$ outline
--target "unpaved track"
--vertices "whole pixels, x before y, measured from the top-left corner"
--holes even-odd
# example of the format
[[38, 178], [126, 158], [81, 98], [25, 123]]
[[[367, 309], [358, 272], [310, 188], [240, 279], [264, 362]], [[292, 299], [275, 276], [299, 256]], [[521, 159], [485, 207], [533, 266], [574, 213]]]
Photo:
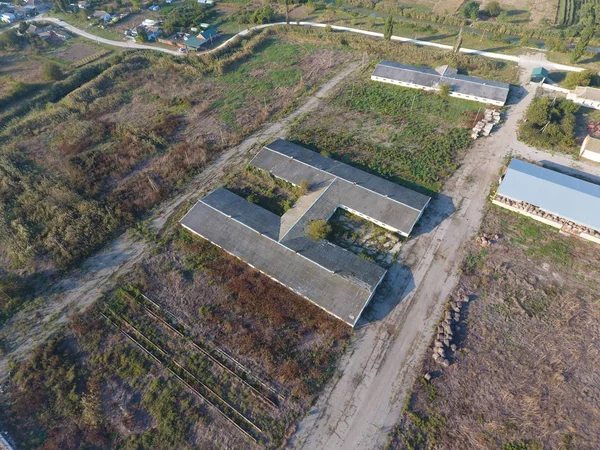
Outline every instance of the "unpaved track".
[[[470, 55], [475, 55], [517, 63], [522, 66], [526, 65], [535, 67], [543, 60], [545, 68], [550, 70], [571, 71], [583, 71], [583, 68], [546, 61], [545, 56], [537, 57], [527, 54], [518, 56], [460, 47], [459, 52]], [[102, 38], [70, 25], [62, 20], [54, 18], [46, 18], [41, 15], [27, 22], [42, 21], [50, 22], [62, 27], [73, 33], [104, 44], [124, 48], [153, 50], [177, 56], [186, 55], [178, 51], [139, 43], [131, 41], [116, 41]], [[352, 33], [379, 38], [383, 38], [383, 33], [376, 32], [347, 27], [314, 22], [301, 22], [287, 23], [281, 22], [259, 25], [241, 31], [215, 48], [203, 52], [200, 54], [210, 54], [220, 49], [239, 37], [247, 35], [252, 31], [275, 26], [285, 25], [324, 28], [330, 26], [332, 30]], [[454, 46], [398, 36], [391, 36], [392, 41], [405, 43], [451, 51]], [[543, 55], [541, 52], [536, 55]]]
[[[293, 449], [339, 449], [368, 450], [385, 447], [392, 429], [399, 419], [405, 399], [418, 371], [430, 341], [446, 300], [457, 284], [459, 276], [458, 269], [466, 254], [466, 245], [477, 232], [491, 184], [496, 178], [508, 153], [518, 154], [537, 161], [550, 161], [600, 176], [600, 165], [578, 162], [565, 155], [553, 155], [532, 148], [516, 140], [517, 122], [533, 97], [534, 87], [530, 93], [517, 104], [510, 107], [506, 122], [490, 138], [478, 140], [468, 152], [460, 168], [445, 185], [441, 195], [433, 201], [416, 231], [417, 236], [406, 244], [398, 260], [409, 267], [394, 266], [386, 278], [358, 331], [353, 347], [340, 364], [340, 378], [330, 385], [301, 424], [289, 444]], [[526, 82], [530, 71], [526, 67], [522, 72], [522, 83]]]
[[[122, 275], [141, 259], [149, 249], [149, 244], [142, 240], [133, 238], [125, 232], [101, 252], [89, 258], [81, 268], [58, 283], [44, 300], [43, 305], [33, 305], [20, 312], [6, 325], [0, 331], [0, 338], [9, 344], [10, 356], [19, 360], [27, 356], [31, 351], [55, 332], [60, 325], [66, 322], [70, 313], [85, 308], [98, 299], [104, 291], [112, 285], [115, 274]], [[151, 227], [161, 229], [169, 217], [179, 205], [204, 191], [215, 187], [231, 169], [244, 163], [253, 147], [285, 134], [290, 124], [300, 116], [316, 109], [322, 99], [328, 96], [338, 84], [359, 67], [360, 63], [354, 61], [325, 83], [301, 106], [291, 114], [274, 123], [268, 124], [236, 146], [223, 153], [188, 185], [185, 192], [172, 201], [161, 206], [159, 211], [152, 218]], [[0, 360], [0, 383], [8, 374], [8, 355], [4, 355]], [[27, 330], [25, 336], [22, 330]]]

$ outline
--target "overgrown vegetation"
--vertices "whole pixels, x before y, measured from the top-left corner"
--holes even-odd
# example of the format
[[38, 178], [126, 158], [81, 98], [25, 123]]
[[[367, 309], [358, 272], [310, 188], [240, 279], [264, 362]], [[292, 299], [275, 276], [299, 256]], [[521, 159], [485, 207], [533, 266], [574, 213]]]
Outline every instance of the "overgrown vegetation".
[[575, 128], [576, 118], [575, 114], [578, 109], [577, 105], [571, 101], [564, 98], [553, 98], [545, 96], [540, 96], [533, 100], [527, 110], [519, 126], [519, 139], [528, 144], [537, 147], [568, 152], [572, 152], [575, 145]]
[[504, 449], [593, 448], [600, 437], [600, 413], [595, 402], [600, 388], [588, 382], [589, 375], [600, 362], [599, 355], [588, 350], [595, 347], [600, 326], [600, 305], [597, 294], [600, 276], [593, 263], [597, 260], [597, 247], [590, 242], [559, 234], [555, 229], [489, 204], [480, 231], [487, 236], [500, 236], [495, 242], [484, 248], [476, 240], [469, 251], [455, 296], [469, 294], [471, 301], [462, 309], [466, 317], [453, 337], [459, 348], [449, 369], [440, 369], [428, 351], [421, 372], [434, 375], [430, 382], [421, 378], [414, 383], [403, 417], [391, 436], [390, 449], [421, 449], [438, 448], [461, 450], [481, 441], [485, 447]]
[[[142, 52], [113, 57], [108, 61], [78, 70], [63, 80], [52, 84], [0, 114], [0, 138], [3, 142], [0, 158], [0, 259], [7, 270], [31, 275], [43, 266], [49, 276], [53, 269], [68, 268], [98, 249], [125, 227], [132, 225], [154, 206], [185, 184], [186, 180], [223, 149], [238, 142], [272, 115], [284, 111], [300, 96], [322, 80], [335, 65], [351, 57], [345, 50], [337, 51], [318, 44], [278, 40], [273, 31], [239, 40], [209, 58], [186, 60]], [[326, 62], [312, 66], [326, 54]], [[175, 82], [178, 90], [169, 89]]]
[[305, 193], [300, 187], [296, 187], [264, 171], [248, 165], [241, 170], [231, 175], [227, 184], [226, 188], [249, 201], [258, 205], [280, 216], [290, 209], [298, 198]]
[[417, 184], [431, 191], [438, 191], [445, 180], [457, 167], [461, 154], [472, 142], [468, 128], [480, 106], [470, 102], [444, 98], [435, 94], [360, 79], [352, 81], [333, 100], [330, 106], [317, 115], [312, 115], [292, 129], [291, 138], [303, 144], [396, 182]]
[[327, 239], [330, 235], [332, 231], [331, 225], [325, 220], [313, 220], [308, 223], [306, 230], [306, 234], [310, 239], [314, 241], [318, 241], [323, 239]]
[[[73, 449], [85, 446], [105, 448], [206, 448], [216, 444], [236, 448], [278, 447], [330, 377], [350, 335], [350, 329], [344, 324], [275, 282], [205, 241], [176, 226], [157, 242], [156, 250], [119, 283], [127, 288], [108, 292], [101, 302], [71, 320], [66, 330], [51, 342], [42, 346], [30, 360], [18, 365], [11, 378], [11, 390], [0, 399], [0, 420], [18, 445], [28, 448], [54, 448]], [[206, 387], [211, 388], [210, 400], [235, 416], [223, 400], [260, 426], [259, 442], [256, 446], [205, 402], [200, 401], [182, 382], [166, 369], [167, 363], [159, 364], [109, 324], [107, 317], [161, 360], [174, 361], [188, 372], [178, 372], [193, 388], [206, 393]], [[225, 371], [198, 350], [198, 346], [207, 349], [219, 348], [280, 394], [275, 407], [270, 407], [229, 372]], [[177, 334], [164, 324], [168, 322], [186, 334]], [[142, 297], [142, 293], [160, 304], [160, 308]], [[168, 349], [168, 358], [157, 349]], [[190, 347], [188, 338], [197, 344]]]
[[403, 240], [399, 235], [394, 233], [379, 226], [374, 223], [342, 209], [339, 207], [329, 221], [331, 225], [331, 231], [328, 237], [330, 241], [356, 254], [365, 260], [377, 263], [383, 267], [388, 268], [396, 259], [400, 250]]

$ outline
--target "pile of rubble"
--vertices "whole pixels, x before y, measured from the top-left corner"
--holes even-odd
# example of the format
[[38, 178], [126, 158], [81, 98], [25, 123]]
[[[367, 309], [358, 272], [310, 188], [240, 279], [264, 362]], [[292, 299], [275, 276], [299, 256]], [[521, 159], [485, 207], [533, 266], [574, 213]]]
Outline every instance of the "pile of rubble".
[[516, 201], [509, 199], [500, 195], [496, 195], [494, 199], [509, 206], [539, 217], [561, 224], [562, 226], [561, 230], [567, 232], [578, 235], [586, 233], [592, 236], [600, 238], [600, 233], [599, 233], [592, 229], [575, 223], [553, 214], [545, 212], [545, 211], [538, 207], [529, 203]]
[[436, 340], [435, 338], [433, 353], [433, 358], [436, 362], [444, 367], [448, 367], [450, 363], [448, 359], [457, 349], [457, 345], [453, 343], [454, 329], [458, 328], [457, 324], [460, 322], [460, 313], [464, 303], [469, 303], [469, 298], [467, 295], [463, 295], [460, 300], [451, 300], [449, 309], [445, 313], [443, 322], [438, 326]]
[[500, 235], [496, 234], [495, 235], [483, 234], [477, 238], [477, 242], [483, 247], [487, 247], [491, 245], [496, 243], [500, 238]]
[[492, 132], [493, 126], [499, 123], [501, 118], [500, 111], [490, 109], [486, 109], [484, 113], [483, 119], [478, 122], [473, 128], [471, 136], [473, 139], [477, 139], [480, 135], [487, 136]]

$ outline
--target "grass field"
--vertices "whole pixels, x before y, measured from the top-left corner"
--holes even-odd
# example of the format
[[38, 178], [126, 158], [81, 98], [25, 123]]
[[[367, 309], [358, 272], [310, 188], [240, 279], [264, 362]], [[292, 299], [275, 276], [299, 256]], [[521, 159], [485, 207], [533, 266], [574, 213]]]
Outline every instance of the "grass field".
[[470, 295], [471, 300], [462, 313], [460, 330], [456, 332], [458, 348], [448, 368], [443, 369], [432, 360], [430, 350], [426, 355], [422, 371], [433, 374], [432, 380], [417, 379], [403, 416], [393, 435], [390, 448], [499, 449], [593, 449], [600, 440], [599, 385], [597, 368], [600, 363], [598, 340], [600, 329], [599, 274], [597, 270], [597, 247], [592, 243], [559, 234], [556, 230], [514, 213], [489, 204], [481, 229], [482, 234], [498, 237], [497, 242], [484, 248], [474, 241], [454, 296]]
[[449, 175], [456, 169], [462, 154], [471, 142], [469, 131], [481, 106], [477, 103], [443, 98], [435, 94], [370, 81], [371, 64], [341, 89], [328, 105], [315, 114], [306, 117], [293, 128], [289, 138], [300, 143], [326, 153], [401, 184], [415, 185], [427, 192], [438, 191]]

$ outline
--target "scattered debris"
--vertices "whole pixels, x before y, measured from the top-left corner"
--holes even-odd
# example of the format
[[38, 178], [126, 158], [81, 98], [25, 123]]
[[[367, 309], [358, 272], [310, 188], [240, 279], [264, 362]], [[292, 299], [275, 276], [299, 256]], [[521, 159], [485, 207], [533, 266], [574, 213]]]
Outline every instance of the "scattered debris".
[[487, 136], [492, 132], [493, 126], [499, 123], [501, 119], [500, 111], [495, 110], [491, 109], [486, 109], [484, 113], [483, 119], [477, 122], [472, 131], [471, 136], [474, 140], [481, 136], [479, 135]]
[[[448, 308], [445, 312], [443, 321], [437, 326], [437, 330], [436, 338], [433, 345], [433, 352], [432, 356], [435, 362], [447, 368], [450, 364], [448, 357], [451, 357], [458, 349], [457, 345], [453, 343], [454, 333], [459, 331], [461, 327], [460, 324], [461, 314], [464, 304], [469, 302], [469, 296], [465, 294], [451, 299], [448, 304]], [[498, 235], [483, 235], [487, 240], [496, 242], [501, 237]]]

